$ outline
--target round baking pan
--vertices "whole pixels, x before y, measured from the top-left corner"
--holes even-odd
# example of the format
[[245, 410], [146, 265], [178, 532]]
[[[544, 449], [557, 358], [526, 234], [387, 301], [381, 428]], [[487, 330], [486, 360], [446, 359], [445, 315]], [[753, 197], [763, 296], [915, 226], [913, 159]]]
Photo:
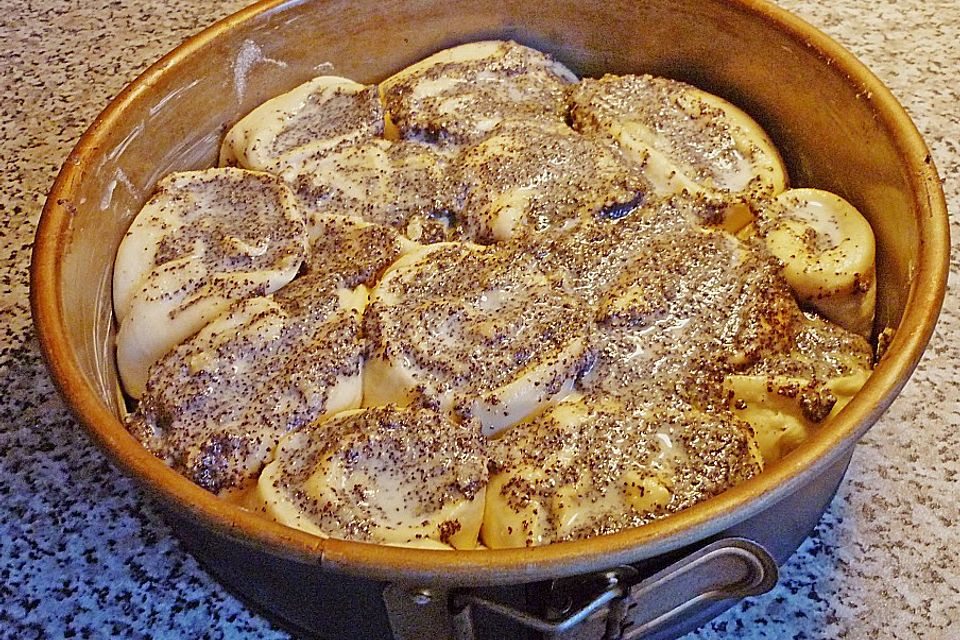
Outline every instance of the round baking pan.
[[[31, 292], [34, 320], [52, 377], [79, 421], [116, 464], [158, 499], [184, 543], [220, 580], [278, 621], [302, 634], [328, 638], [523, 637], [550, 631], [561, 637], [674, 637], [696, 626], [741, 596], [768, 587], [777, 563], [784, 562], [813, 528], [841, 481], [854, 444], [890, 404], [911, 374], [932, 332], [944, 294], [949, 250], [947, 215], [939, 180], [923, 141], [903, 109], [876, 78], [839, 45], [790, 14], [757, 0], [542, 1], [460, 2], [370, 0], [310, 2], [268, 0], [221, 21], [169, 53], [124, 90], [93, 123], [67, 159], [44, 208], [34, 247]], [[466, 41], [506, 37], [548, 52], [581, 75], [648, 72], [690, 82], [743, 108], [764, 126], [784, 156], [794, 186], [813, 186], [838, 193], [858, 207], [873, 225], [878, 245], [878, 306], [875, 330], [895, 329], [894, 337], [865, 387], [833, 421], [781, 461], [749, 481], [681, 513], [646, 526], [596, 538], [532, 548], [475, 552], [418, 550], [320, 538], [267, 521], [200, 489], [148, 453], [124, 428], [113, 350], [114, 332], [110, 294], [113, 260], [121, 237], [160, 177], [171, 171], [213, 166], [224, 130], [261, 102], [319, 74], [338, 74], [371, 84], [436, 50]], [[654, 610], [662, 604], [660, 623], [640, 609]]]

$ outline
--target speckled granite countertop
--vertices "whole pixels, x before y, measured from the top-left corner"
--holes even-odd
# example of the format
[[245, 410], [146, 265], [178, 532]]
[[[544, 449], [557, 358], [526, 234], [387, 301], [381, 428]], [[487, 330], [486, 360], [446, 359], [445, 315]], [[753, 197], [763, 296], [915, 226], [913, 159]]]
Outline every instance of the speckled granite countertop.
[[[86, 125], [124, 84], [187, 36], [247, 3], [242, 0], [145, 2], [141, 0], [32, 0], [0, 0], [0, 83], [3, 98], [0, 107], [0, 305], [0, 381], [0, 637], [50, 637], [288, 637], [225, 592], [182, 549], [151, 503], [88, 442], [54, 391], [41, 361], [28, 309], [28, 269], [32, 239], [43, 201], [60, 165]], [[950, 291], [929, 351], [899, 399], [857, 447], [847, 478], [816, 532], [783, 569], [780, 585], [771, 593], [745, 601], [688, 638], [960, 638], [960, 366], [960, 308], [956, 289]], [[951, 204], [954, 244], [951, 281], [956, 286], [960, 240], [960, 81], [960, 4], [954, 0], [781, 0], [781, 4], [837, 38], [882, 78], [910, 112], [931, 148]]]

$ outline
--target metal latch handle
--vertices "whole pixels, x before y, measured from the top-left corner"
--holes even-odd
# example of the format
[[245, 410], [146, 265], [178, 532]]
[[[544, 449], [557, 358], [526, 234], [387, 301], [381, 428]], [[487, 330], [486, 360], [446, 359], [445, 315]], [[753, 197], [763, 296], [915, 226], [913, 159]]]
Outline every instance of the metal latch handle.
[[607, 586], [581, 607], [559, 619], [550, 620], [468, 593], [455, 595], [453, 603], [455, 612], [453, 624], [455, 640], [474, 640], [471, 607], [481, 608], [507, 617], [529, 628], [545, 633], [558, 640], [638, 640], [669, 623], [704, 602], [737, 599], [766, 592], [776, 584], [778, 577], [777, 563], [761, 545], [745, 538], [726, 538], [705, 546], [649, 577], [630, 586], [630, 566], [601, 573]]
[[744, 538], [726, 538], [703, 547], [651, 576], [639, 581], [635, 567], [625, 566], [573, 580], [586, 582], [600, 578], [600, 590], [587, 599], [575, 610], [554, 618], [548, 618], [466, 591], [436, 593], [425, 590], [409, 590], [393, 584], [384, 591], [384, 598], [396, 640], [410, 640], [428, 638], [435, 640], [477, 640], [473, 625], [473, 610], [483, 609], [558, 640], [639, 640], [705, 602], [740, 598], [767, 592], [777, 583], [778, 573], [776, 562], [760, 544]]

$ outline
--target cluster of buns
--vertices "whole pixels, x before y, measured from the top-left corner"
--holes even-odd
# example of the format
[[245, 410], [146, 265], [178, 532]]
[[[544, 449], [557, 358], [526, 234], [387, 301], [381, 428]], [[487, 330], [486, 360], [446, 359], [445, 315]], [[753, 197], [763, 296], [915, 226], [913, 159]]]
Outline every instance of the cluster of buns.
[[117, 254], [114, 281], [118, 366], [126, 393], [136, 403], [127, 426], [146, 447], [202, 487], [310, 533], [377, 543], [463, 549], [529, 546], [602, 534], [644, 524], [718, 494], [782, 457], [844, 405], [869, 376], [875, 282], [872, 232], [856, 209], [835, 195], [811, 189], [790, 189], [782, 160], [762, 128], [732, 104], [683, 83], [645, 75], [580, 79], [550, 57], [514, 42], [488, 41], [442, 50], [374, 86], [323, 75], [265, 103], [234, 125], [223, 140], [219, 168], [168, 175], [132, 224]]

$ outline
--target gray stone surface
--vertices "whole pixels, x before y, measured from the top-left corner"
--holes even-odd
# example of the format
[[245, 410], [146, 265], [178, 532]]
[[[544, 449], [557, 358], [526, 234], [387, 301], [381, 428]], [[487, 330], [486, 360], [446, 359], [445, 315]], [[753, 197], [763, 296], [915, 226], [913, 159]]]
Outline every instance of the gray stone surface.
[[[90, 444], [55, 392], [43, 366], [31, 324], [27, 299], [30, 247], [44, 197], [69, 150], [96, 113], [133, 77], [188, 35], [246, 3], [240, 0], [212, 3], [190, 0], [150, 3], [139, 0], [37, 0], [0, 2], [0, 310], [0, 637], [237, 637], [282, 638], [288, 637], [225, 592], [182, 549], [151, 503]], [[687, 638], [960, 638], [960, 499], [960, 389], [957, 377], [960, 333], [957, 292], [951, 287], [932, 346], [899, 399], [857, 447], [846, 481], [814, 534], [784, 568], [781, 583], [772, 593], [745, 601]], [[780, 4], [832, 35], [870, 67], [903, 103], [931, 147], [950, 204], [954, 239], [951, 284], [956, 285], [960, 237], [956, 205], [960, 197], [960, 4], [953, 0], [781, 0]]]

